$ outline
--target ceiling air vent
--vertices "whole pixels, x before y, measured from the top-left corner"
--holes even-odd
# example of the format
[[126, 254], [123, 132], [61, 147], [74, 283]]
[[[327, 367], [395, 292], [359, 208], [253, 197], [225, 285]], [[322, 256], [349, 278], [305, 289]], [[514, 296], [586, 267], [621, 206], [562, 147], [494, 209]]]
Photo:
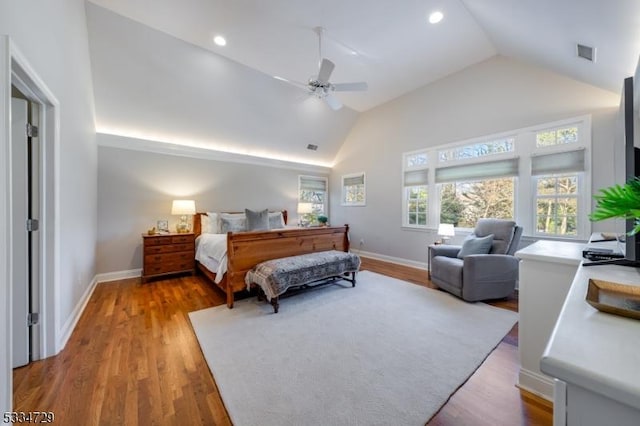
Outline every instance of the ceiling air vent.
[[312, 144], [308, 144], [307, 147], [308, 150], [316, 151], [318, 149], [318, 145]]
[[595, 57], [596, 49], [592, 47], [584, 45], [578, 44], [577, 45], [577, 56], [583, 58], [592, 62], [595, 62]]

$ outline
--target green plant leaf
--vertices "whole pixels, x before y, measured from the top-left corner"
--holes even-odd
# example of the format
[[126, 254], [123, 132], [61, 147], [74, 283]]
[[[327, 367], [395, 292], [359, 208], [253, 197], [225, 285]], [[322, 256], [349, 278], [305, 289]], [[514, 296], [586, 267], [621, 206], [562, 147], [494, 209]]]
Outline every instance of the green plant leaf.
[[637, 177], [622, 185], [617, 184], [599, 191], [594, 197], [597, 202], [595, 210], [589, 216], [590, 221], [599, 221], [614, 218], [635, 219], [635, 226], [630, 235], [640, 232], [640, 178]]

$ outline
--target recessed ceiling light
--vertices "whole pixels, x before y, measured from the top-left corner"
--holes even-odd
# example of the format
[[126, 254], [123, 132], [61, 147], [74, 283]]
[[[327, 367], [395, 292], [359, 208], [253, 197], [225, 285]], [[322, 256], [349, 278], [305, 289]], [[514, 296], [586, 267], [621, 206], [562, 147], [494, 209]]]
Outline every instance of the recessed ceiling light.
[[226, 40], [223, 36], [219, 35], [218, 35], [214, 37], [214, 43], [219, 46], [225, 46], [226, 44]]
[[431, 24], [435, 24], [440, 22], [443, 18], [444, 16], [442, 12], [438, 11], [435, 11], [430, 14], [428, 19]]

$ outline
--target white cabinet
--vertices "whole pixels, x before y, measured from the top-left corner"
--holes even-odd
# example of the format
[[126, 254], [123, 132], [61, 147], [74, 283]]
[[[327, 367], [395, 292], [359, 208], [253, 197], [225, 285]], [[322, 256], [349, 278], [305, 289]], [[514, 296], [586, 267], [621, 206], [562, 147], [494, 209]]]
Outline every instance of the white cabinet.
[[541, 240], [515, 253], [521, 261], [519, 267], [519, 337], [520, 369], [518, 379], [518, 386], [549, 400], [553, 400], [554, 390], [554, 380], [540, 371], [540, 361], [567, 294], [582, 258], [583, 243], [562, 242]]
[[585, 301], [589, 278], [640, 286], [640, 269], [617, 266], [580, 266], [576, 274], [540, 363], [541, 371], [566, 383], [565, 405], [561, 406], [562, 398], [557, 398], [554, 404], [554, 421], [556, 425], [566, 424], [586, 426], [597, 425], [636, 426], [640, 424], [640, 321], [597, 311]]

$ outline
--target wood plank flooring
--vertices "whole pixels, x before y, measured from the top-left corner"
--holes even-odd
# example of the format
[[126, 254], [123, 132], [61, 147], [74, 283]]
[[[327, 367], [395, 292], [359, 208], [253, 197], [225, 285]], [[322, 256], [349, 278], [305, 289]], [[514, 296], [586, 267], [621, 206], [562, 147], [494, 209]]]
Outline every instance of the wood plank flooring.
[[[201, 277], [188, 276], [142, 284], [139, 278], [123, 280], [98, 285], [66, 347], [59, 355], [14, 370], [14, 407], [16, 411], [54, 411], [58, 425], [229, 425], [230, 421], [191, 327], [186, 313], [226, 303], [224, 294]], [[465, 384], [458, 390], [429, 423], [429, 425], [552, 425], [552, 412], [549, 402], [520, 391], [514, 385], [518, 370], [517, 325]], [[418, 269], [363, 258], [363, 268], [430, 287], [425, 272]], [[506, 309], [517, 310], [517, 298], [494, 303]]]

